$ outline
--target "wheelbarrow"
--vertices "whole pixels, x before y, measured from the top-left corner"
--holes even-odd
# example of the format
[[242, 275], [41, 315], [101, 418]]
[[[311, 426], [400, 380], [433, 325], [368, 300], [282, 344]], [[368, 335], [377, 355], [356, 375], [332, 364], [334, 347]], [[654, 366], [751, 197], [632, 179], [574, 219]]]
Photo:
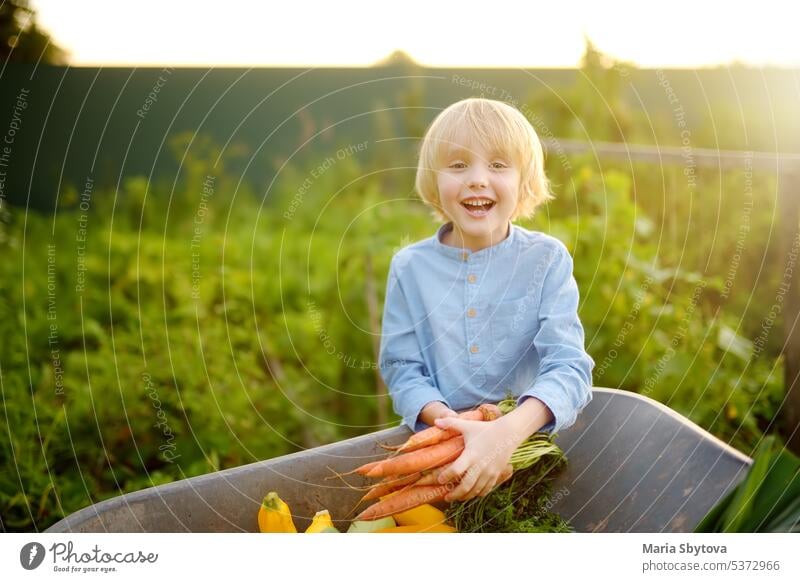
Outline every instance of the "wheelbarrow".
[[[665, 406], [635, 393], [605, 388], [594, 388], [594, 397], [573, 426], [555, 437], [569, 460], [566, 467], [553, 482], [552, 510], [563, 516], [577, 532], [690, 532], [719, 500], [743, 479], [752, 460]], [[399, 444], [409, 436], [408, 428], [401, 426], [265, 461], [195, 477], [119, 496], [79, 510], [49, 528], [48, 532], [256, 532], [258, 507], [265, 493], [274, 490], [290, 505], [299, 532], [306, 528], [315, 512], [328, 508], [338, 529], [346, 531], [349, 515], [362, 493], [331, 477], [330, 467], [343, 471], [386, 455], [378, 443]], [[355, 475], [354, 486], [366, 483]]]

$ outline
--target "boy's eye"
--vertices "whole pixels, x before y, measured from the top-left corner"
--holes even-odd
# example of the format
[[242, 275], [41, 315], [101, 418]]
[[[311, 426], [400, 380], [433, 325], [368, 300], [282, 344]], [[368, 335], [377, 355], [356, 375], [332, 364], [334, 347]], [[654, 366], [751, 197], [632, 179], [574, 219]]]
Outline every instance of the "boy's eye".
[[[494, 162], [489, 165], [495, 169], [503, 169], [507, 167], [505, 163], [501, 162]], [[467, 166], [462, 162], [456, 162], [449, 165], [450, 168], [455, 168], [459, 169]]]

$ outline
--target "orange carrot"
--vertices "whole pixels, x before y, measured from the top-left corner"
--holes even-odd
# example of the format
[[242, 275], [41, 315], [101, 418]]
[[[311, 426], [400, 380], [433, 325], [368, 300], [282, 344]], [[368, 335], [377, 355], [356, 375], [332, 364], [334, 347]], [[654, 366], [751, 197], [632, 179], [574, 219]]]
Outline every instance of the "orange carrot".
[[449, 483], [442, 485], [420, 486], [412, 486], [370, 506], [355, 518], [356, 521], [371, 521], [406, 511], [427, 503], [433, 503], [442, 500], [452, 487]]
[[370, 469], [366, 476], [371, 478], [384, 477], [388, 475], [398, 475], [409, 474], [434, 468], [453, 461], [460, 455], [464, 448], [464, 436], [459, 436], [434, 445], [387, 459]]
[[504, 415], [497, 405], [489, 403], [485, 403], [480, 405], [478, 409], [482, 412], [483, 416], [483, 420], [488, 422], [496, 419]]
[[362, 498], [359, 503], [367, 500], [376, 499], [396, 490], [414, 483], [423, 475], [418, 472], [412, 474], [399, 477], [389, 476], [371, 488]]
[[[458, 431], [451, 429], [442, 429], [435, 426], [432, 426], [413, 435], [403, 444], [396, 448], [384, 446], [384, 448], [402, 453], [416, 450], [433, 445], [454, 437], [460, 434]], [[502, 415], [498, 407], [493, 404], [482, 404], [475, 410], [466, 411], [458, 414], [458, 418], [467, 420], [486, 421], [490, 421], [495, 419]]]
[[415, 483], [416, 486], [431, 485], [438, 484], [438, 478], [441, 473], [451, 465], [449, 462], [448, 464], [440, 466], [430, 471], [426, 471]]
[[382, 464], [386, 460], [384, 459], [372, 462], [363, 465], [353, 470], [346, 473], [336, 473], [335, 476], [339, 477], [352, 474], [353, 473], [357, 473], [361, 475], [367, 475], [374, 468]]
[[[399, 453], [409, 452], [436, 444], [459, 435], [458, 431], [451, 429], [442, 429], [435, 426], [432, 426], [413, 435], [403, 444], [396, 449]], [[471, 410], [460, 413], [457, 417], [466, 420], [484, 421], [484, 415], [481, 410]]]

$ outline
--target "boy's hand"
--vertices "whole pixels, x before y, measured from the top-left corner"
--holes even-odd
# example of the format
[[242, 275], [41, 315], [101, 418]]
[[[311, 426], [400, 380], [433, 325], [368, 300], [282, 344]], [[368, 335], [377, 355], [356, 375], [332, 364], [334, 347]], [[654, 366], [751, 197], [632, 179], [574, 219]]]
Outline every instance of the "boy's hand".
[[454, 417], [458, 414], [447, 406], [447, 405], [440, 401], [434, 401], [427, 404], [420, 413], [420, 420], [425, 423], [432, 426], [435, 420], [439, 418]]
[[466, 500], [489, 494], [493, 489], [511, 476], [513, 470], [509, 462], [510, 457], [519, 444], [512, 430], [504, 423], [497, 420], [488, 422], [472, 421], [449, 417], [436, 420], [436, 426], [443, 429], [454, 429], [463, 434], [465, 441], [465, 448], [461, 455], [439, 476], [439, 483], [445, 483], [460, 480], [460, 484], [446, 496], [445, 501]]
[[444, 418], [436, 421], [436, 426], [445, 429], [455, 429], [463, 434], [465, 442], [465, 450], [439, 477], [440, 484], [460, 480], [460, 484], [446, 497], [446, 501], [467, 500], [479, 495], [485, 496], [497, 485], [509, 478], [513, 471], [509, 461], [516, 448], [532, 434], [554, 420], [553, 414], [543, 402], [534, 397], [529, 397], [512, 411], [498, 419], [488, 422], [470, 421], [458, 418]]

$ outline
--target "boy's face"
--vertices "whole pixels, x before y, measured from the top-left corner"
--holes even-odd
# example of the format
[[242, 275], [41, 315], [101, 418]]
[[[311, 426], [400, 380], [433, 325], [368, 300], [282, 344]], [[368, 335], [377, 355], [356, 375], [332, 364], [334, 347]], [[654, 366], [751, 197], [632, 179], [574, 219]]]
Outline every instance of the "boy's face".
[[471, 143], [459, 142], [451, 145], [436, 173], [441, 207], [453, 224], [451, 240], [445, 241], [455, 246], [461, 245], [474, 251], [480, 250], [501, 242], [506, 237], [509, 221], [517, 207], [519, 198], [520, 170], [509, 156], [489, 151], [473, 139]]

